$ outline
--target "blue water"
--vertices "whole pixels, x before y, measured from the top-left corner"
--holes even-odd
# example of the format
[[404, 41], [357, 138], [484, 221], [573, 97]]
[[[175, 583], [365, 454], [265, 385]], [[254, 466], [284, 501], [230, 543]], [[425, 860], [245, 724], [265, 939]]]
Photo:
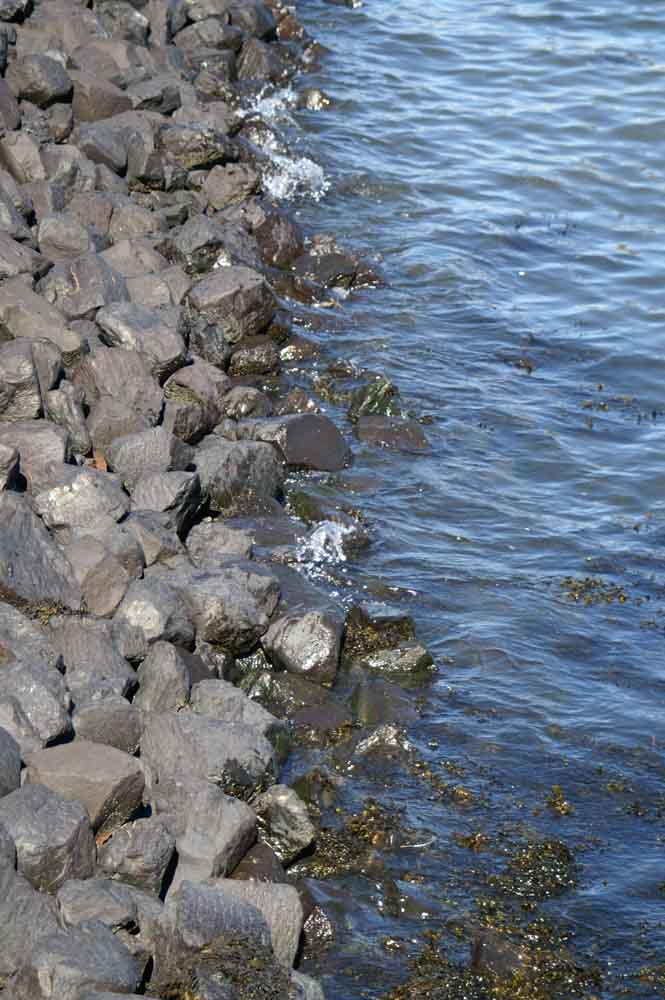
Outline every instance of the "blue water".
[[[638, 971], [664, 962], [665, 799], [664, 728], [665, 532], [665, 7], [656, 3], [541, 0], [520, 3], [370, 0], [354, 10], [314, 1], [300, 4], [299, 17], [329, 51], [297, 86], [319, 86], [333, 99], [330, 109], [295, 113], [300, 151], [319, 163], [331, 184], [323, 199], [299, 198], [294, 205], [308, 231], [328, 232], [382, 264], [387, 287], [355, 293], [320, 321], [317, 335], [330, 355], [390, 377], [400, 388], [406, 409], [432, 418], [426, 455], [400, 454], [354, 444], [355, 466], [339, 483], [365, 513], [373, 530], [373, 549], [347, 573], [356, 593], [376, 594], [376, 577], [385, 584], [381, 602], [413, 615], [440, 668], [436, 681], [424, 693], [424, 715], [408, 732], [419, 751], [442, 775], [461, 772], [472, 802], [431, 802], [419, 782], [403, 777], [385, 793], [387, 803], [404, 808], [413, 828], [437, 838], [417, 859], [424, 881], [417, 890], [396, 876], [399, 890], [418, 900], [392, 919], [385, 913], [385, 884], [345, 880], [324, 890], [337, 920], [337, 948], [312, 964], [331, 997], [379, 996], [406, 975], [403, 953], [387, 953], [381, 942], [388, 934], [415, 941], [425, 925], [441, 929], [473, 910], [494, 872], [501, 871], [514, 838], [555, 837], [576, 851], [578, 886], [543, 904], [543, 912], [572, 935], [572, 949], [582, 963], [597, 963], [603, 981], [589, 997], [664, 996], [665, 987]], [[487, 853], [460, 849], [454, 835], [480, 832], [490, 837]], [[573, 811], [562, 816], [547, 804], [558, 784]], [[372, 793], [372, 775], [357, 767], [358, 796]], [[469, 946], [451, 934], [445, 946], [462, 962]]]

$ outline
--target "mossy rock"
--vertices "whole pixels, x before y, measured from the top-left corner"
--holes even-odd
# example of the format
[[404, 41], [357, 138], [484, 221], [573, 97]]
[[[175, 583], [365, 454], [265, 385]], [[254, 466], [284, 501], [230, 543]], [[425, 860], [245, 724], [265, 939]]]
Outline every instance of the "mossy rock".
[[360, 659], [382, 650], [395, 649], [401, 645], [415, 640], [415, 626], [412, 618], [408, 616], [399, 616], [371, 617], [364, 608], [355, 605], [347, 614], [343, 654], [343, 663], [348, 666], [356, 659]]
[[395, 385], [383, 376], [379, 376], [372, 382], [355, 390], [352, 394], [348, 414], [349, 419], [354, 422], [361, 416], [379, 415], [386, 416], [398, 416], [402, 413], [399, 403], [399, 390]]

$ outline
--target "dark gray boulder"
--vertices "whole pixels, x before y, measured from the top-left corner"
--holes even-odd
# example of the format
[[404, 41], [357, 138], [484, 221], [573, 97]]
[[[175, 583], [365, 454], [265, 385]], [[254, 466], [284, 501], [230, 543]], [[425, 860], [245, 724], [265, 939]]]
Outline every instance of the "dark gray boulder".
[[131, 584], [114, 617], [115, 622], [127, 624], [141, 630], [146, 640], [150, 644], [160, 639], [186, 646], [193, 644], [195, 632], [191, 611], [185, 606], [179, 592], [165, 580], [157, 579], [142, 579]]
[[141, 765], [137, 759], [115, 748], [80, 740], [39, 751], [29, 755], [24, 788], [32, 785], [47, 786], [64, 799], [74, 800], [85, 805], [95, 832], [102, 833], [110, 832], [123, 824], [140, 804], [144, 787], [144, 777]]
[[12, 837], [16, 845], [18, 871], [26, 877], [35, 888], [48, 892], [55, 892], [68, 878], [88, 878], [93, 874], [95, 862], [95, 843], [86, 808], [79, 802], [67, 801], [50, 789], [40, 785], [26, 785], [0, 800], [0, 822]]
[[239, 423], [236, 432], [239, 437], [251, 440], [268, 442], [277, 447], [287, 464], [292, 468], [313, 469], [323, 471], [338, 471], [349, 464], [351, 455], [347, 444], [332, 420], [323, 414], [295, 414], [263, 420], [252, 420]]
[[81, 388], [74, 385], [67, 380], [63, 380], [57, 389], [48, 391], [44, 397], [44, 410], [49, 419], [61, 427], [68, 434], [71, 448], [75, 455], [87, 455], [92, 448], [92, 441], [87, 426], [83, 407], [84, 399], [84, 394]]
[[230, 559], [250, 559], [252, 552], [252, 537], [248, 532], [227, 526], [222, 520], [205, 520], [192, 528], [187, 537], [187, 550], [193, 563], [199, 568], [215, 571], [221, 563]]
[[109, 878], [117, 879], [124, 883], [157, 895], [161, 892], [165, 875], [173, 857], [176, 844], [175, 838], [159, 817], [150, 817], [136, 820], [116, 830], [108, 841], [98, 850], [98, 870]]
[[222, 401], [222, 411], [223, 415], [237, 421], [242, 419], [268, 417], [273, 414], [273, 404], [266, 394], [250, 386], [237, 385], [230, 389]]
[[234, 343], [245, 337], [257, 334], [267, 327], [272, 319], [276, 308], [274, 293], [262, 275], [244, 266], [225, 266], [218, 268], [193, 286], [188, 296], [190, 308], [202, 314], [209, 322], [219, 326], [230, 343]]
[[31, 343], [26, 340], [10, 341], [0, 347], [0, 419], [4, 422], [25, 421], [35, 419], [42, 414], [42, 398], [33, 359]]
[[280, 53], [275, 46], [267, 44], [256, 38], [248, 38], [244, 44], [237, 65], [238, 80], [262, 80], [277, 83], [285, 76], [286, 66]]
[[0, 232], [0, 280], [22, 276], [28, 276], [34, 278], [40, 278], [49, 270], [49, 258], [14, 240], [8, 234]]
[[130, 97], [109, 81], [99, 77], [95, 77], [80, 71], [69, 71], [74, 86], [72, 107], [76, 121], [94, 122], [109, 118], [132, 109], [132, 102]]
[[135, 754], [139, 747], [142, 733], [142, 722], [140, 710], [120, 695], [110, 694], [77, 704], [72, 716], [72, 722], [76, 738], [114, 747], [129, 754]]
[[19, 788], [20, 784], [21, 758], [21, 751], [19, 745], [9, 732], [0, 727], [0, 799]]
[[[122, 434], [122, 424], [116, 411], [108, 408], [113, 401], [122, 406], [126, 414], [126, 426], [134, 427], [137, 421], [145, 421], [151, 426], [157, 423], [161, 415], [163, 404], [162, 392], [147, 363], [137, 353], [102, 347], [81, 361], [72, 381], [85, 390], [87, 404], [92, 408], [88, 424], [94, 442], [103, 446]], [[108, 432], [104, 435], [103, 428], [105, 423], [110, 424]], [[98, 408], [96, 404], [100, 404], [101, 412], [97, 412]]]
[[61, 655], [65, 665], [67, 683], [78, 706], [96, 694], [126, 696], [136, 687], [136, 674], [120, 653], [110, 622], [79, 616], [74, 617], [64, 615], [51, 620], [50, 624], [53, 644]]
[[[5, 129], [10, 131], [19, 129], [21, 124], [21, 114], [19, 106], [15, 96], [5, 79], [0, 78], [0, 125]], [[7, 37], [5, 33], [0, 33], [0, 65], [2, 61], [2, 54], [5, 49]]]
[[94, 319], [99, 309], [113, 303], [126, 302], [128, 298], [127, 288], [123, 277], [113, 270], [99, 254], [87, 253], [68, 262], [56, 263], [49, 273], [39, 282], [38, 290], [48, 302], [57, 307], [68, 320], [81, 319]]
[[42, 939], [56, 932], [59, 928], [57, 908], [55, 900], [34, 888], [24, 876], [14, 871], [13, 866], [1, 866], [0, 871], [0, 925], [2, 929], [2, 947], [0, 951], [0, 982], [13, 975], [28, 955], [32, 953]]
[[291, 969], [298, 949], [303, 923], [303, 912], [297, 889], [293, 886], [284, 884], [227, 879], [219, 879], [214, 882], [215, 888], [223, 894], [227, 899], [250, 906], [259, 911], [270, 930], [270, 942], [276, 958], [280, 964]]
[[134, 510], [153, 511], [165, 514], [167, 518], [165, 523], [167, 527], [172, 527], [183, 537], [194, 520], [202, 502], [200, 481], [197, 473], [191, 472], [171, 471], [173, 472], [151, 472], [141, 477], [132, 489], [132, 505]]
[[208, 272], [214, 267], [225, 244], [225, 228], [206, 216], [198, 215], [192, 217], [179, 229], [171, 232], [168, 237], [160, 246], [161, 252], [181, 266], [187, 274], [192, 275]]
[[159, 130], [157, 136], [157, 149], [171, 161], [185, 170], [209, 169], [216, 165], [236, 158], [234, 151], [226, 135], [213, 127], [199, 122], [176, 122], [163, 125]]
[[27, 658], [28, 654], [25, 659], [18, 656], [5, 664], [0, 674], [0, 696], [6, 704], [7, 699], [16, 702], [20, 711], [10, 710], [3, 720], [4, 725], [19, 744], [23, 753], [33, 748], [35, 735], [41, 745], [71, 732], [71, 719], [69, 713], [71, 703], [70, 694], [60, 673], [45, 663]]
[[152, 566], [155, 562], [169, 560], [172, 556], [183, 555], [185, 551], [184, 547], [173, 527], [168, 526], [168, 516], [150, 511], [138, 511], [129, 515], [123, 526], [136, 540], [142, 550], [146, 566]]
[[137, 923], [137, 909], [135, 901], [122, 884], [101, 878], [94, 878], [84, 880], [70, 879], [58, 890], [57, 898], [61, 919], [65, 928], [76, 926], [86, 920], [97, 919], [112, 931], [135, 927]]
[[184, 471], [194, 463], [194, 450], [162, 427], [157, 427], [116, 439], [106, 449], [106, 458], [112, 468], [116, 471], [131, 491], [143, 476], [153, 473]]
[[298, 795], [294, 790], [284, 785], [274, 785], [259, 796], [253, 802], [253, 807], [256, 813], [261, 839], [269, 845], [284, 865], [290, 864], [314, 842], [317, 832], [310, 818], [306, 803]]
[[354, 427], [354, 433], [359, 440], [365, 443], [393, 450], [410, 451], [419, 452], [427, 449], [429, 445], [425, 432], [417, 421], [411, 419], [378, 415], [359, 416]]
[[8, 424], [0, 424], [0, 442], [16, 448], [19, 452], [21, 471], [31, 491], [37, 491], [49, 483], [53, 467], [59, 467], [70, 459], [70, 442], [65, 430], [52, 422], [45, 420], [29, 420], [27, 421], [15, 421]]
[[339, 663], [343, 626], [339, 621], [317, 611], [313, 611], [301, 616], [288, 616], [273, 623], [262, 639], [262, 645], [270, 659], [276, 666], [325, 686], [332, 686], [336, 678]]
[[17, 480], [19, 469], [19, 455], [18, 450], [0, 442], [0, 490], [11, 489], [17, 485]]
[[385, 675], [421, 674], [435, 671], [432, 657], [426, 647], [416, 642], [410, 642], [399, 645], [392, 649], [381, 649], [365, 656], [361, 656], [353, 662], [372, 672]]
[[284, 475], [284, 469], [276, 451], [271, 445], [260, 442], [243, 442], [229, 441], [215, 434], [204, 438], [197, 448], [195, 461], [203, 492], [207, 496], [212, 510], [223, 511], [233, 507], [243, 510], [247, 500], [273, 498], [281, 491]]
[[190, 705], [192, 710], [210, 718], [251, 727], [259, 731], [273, 746], [280, 761], [286, 760], [290, 741], [290, 731], [288, 725], [276, 717], [234, 685], [222, 679], [201, 679], [192, 687]]
[[180, 651], [170, 643], [158, 641], [154, 643], [138, 671], [139, 690], [134, 698], [133, 704], [142, 711], [148, 713], [161, 713], [178, 709], [188, 704], [191, 686], [191, 679], [188, 663]]
[[130, 576], [117, 558], [108, 551], [105, 546], [90, 534], [78, 535], [64, 546], [64, 552], [82, 592], [84, 605], [94, 616], [107, 616], [113, 613], [122, 599], [130, 582]]
[[208, 201], [208, 205], [215, 211], [220, 211], [231, 205], [242, 202], [259, 190], [260, 181], [259, 176], [252, 168], [244, 164], [226, 164], [228, 165], [214, 167], [207, 176], [203, 186], [203, 191]]
[[226, 375], [204, 360], [197, 357], [194, 363], [182, 368], [168, 379], [164, 386], [165, 404], [163, 426], [179, 438], [193, 444], [212, 431], [221, 416], [223, 399], [230, 386], [230, 381]]
[[106, 516], [118, 521], [129, 511], [130, 500], [117, 477], [91, 468], [63, 465], [53, 471], [48, 486], [33, 494], [33, 508], [51, 530], [91, 528]]

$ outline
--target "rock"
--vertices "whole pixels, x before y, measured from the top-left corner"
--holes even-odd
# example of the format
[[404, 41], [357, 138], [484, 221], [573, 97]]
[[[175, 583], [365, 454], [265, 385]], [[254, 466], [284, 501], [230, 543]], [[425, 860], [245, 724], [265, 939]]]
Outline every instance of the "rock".
[[130, 515], [124, 524], [128, 532], [135, 538], [143, 553], [146, 566], [150, 566], [159, 561], [165, 561], [175, 556], [184, 554], [185, 550], [183, 545], [176, 533], [174, 528], [167, 526], [168, 516], [148, 511], [140, 511]]
[[143, 712], [163, 713], [187, 705], [189, 701], [191, 682], [189, 667], [182, 654], [170, 643], [158, 641], [151, 648], [138, 671], [139, 690], [132, 703]]
[[17, 974], [14, 990], [15, 1000], [74, 1000], [79, 1000], [86, 991], [115, 991], [126, 994], [138, 989], [141, 977], [140, 964], [100, 920], [88, 920], [66, 931], [59, 931], [41, 940], [36, 949], [26, 956], [25, 963]]
[[[0, 79], [0, 126], [9, 131], [18, 130], [21, 124], [21, 113], [17, 102], [15, 96], [7, 83], [4, 79]], [[3, 45], [3, 40], [6, 40], [6, 35], [0, 33], [0, 57]]]
[[48, 271], [49, 264], [48, 260], [40, 254], [31, 249], [17, 242], [5, 233], [0, 233], [0, 280], [25, 275], [35, 278], [39, 278]]
[[31, 4], [30, 0], [0, 0], [0, 21], [9, 21], [22, 20], [31, 12]]
[[10, 132], [0, 139], [0, 161], [19, 186], [34, 181], [45, 180], [46, 176], [43, 164], [39, 154], [39, 142], [25, 130], [16, 132]]
[[19, 788], [20, 784], [21, 758], [21, 751], [17, 742], [4, 728], [0, 728], [0, 799]]
[[403, 643], [415, 641], [415, 626], [413, 620], [407, 616], [378, 615], [372, 617], [363, 607], [356, 605], [351, 608], [347, 615], [345, 626], [345, 637], [343, 653], [343, 660], [348, 666], [355, 659], [380, 650], [396, 648]]
[[165, 581], [157, 579], [144, 579], [131, 584], [114, 617], [115, 622], [127, 624], [140, 629], [149, 645], [160, 639], [186, 646], [193, 644], [195, 631], [190, 611], [185, 607], [179, 593]]
[[19, 467], [19, 454], [17, 450], [4, 444], [0, 444], [0, 490], [13, 489], [16, 485]]
[[176, 471], [184, 471], [194, 463], [194, 450], [161, 427], [157, 427], [116, 439], [107, 449], [106, 458], [110, 465], [122, 478], [131, 491], [143, 476], [153, 473]]
[[289, 1000], [325, 1000], [324, 993], [320, 983], [315, 979], [309, 976], [294, 970], [291, 974], [291, 982], [292, 988], [289, 996]]
[[216, 888], [226, 896], [238, 902], [242, 902], [256, 908], [261, 914], [270, 929], [272, 947], [276, 958], [285, 968], [291, 968], [296, 955], [303, 923], [303, 913], [297, 890], [292, 885], [224, 879], [219, 879], [214, 883]]
[[110, 623], [83, 617], [61, 616], [51, 621], [53, 645], [61, 654], [66, 667], [66, 679], [77, 704], [92, 697], [94, 692], [105, 695], [112, 694], [124, 696], [132, 692], [136, 686], [136, 675], [120, 652]]
[[13, 64], [9, 79], [21, 100], [30, 102], [41, 108], [45, 108], [59, 102], [67, 101], [72, 97], [73, 85], [70, 76], [59, 61], [46, 55], [26, 55]]
[[56, 263], [50, 272], [38, 283], [38, 290], [46, 300], [57, 307], [69, 320], [90, 318], [94, 319], [99, 309], [110, 304], [127, 301], [128, 293], [124, 278], [113, 270], [99, 254], [87, 253], [68, 262]]
[[175, 839], [161, 820], [155, 817], [136, 820], [115, 831], [111, 838], [98, 850], [98, 868], [110, 878], [114, 878], [140, 889], [159, 895], [175, 849]]
[[50, 135], [53, 141], [57, 143], [62, 143], [66, 141], [72, 133], [74, 126], [74, 119], [72, 110], [70, 104], [62, 104], [56, 103], [49, 108], [48, 125]]
[[435, 670], [432, 658], [425, 646], [415, 642], [401, 644], [393, 649], [386, 649], [377, 651], [362, 657], [355, 662], [367, 669], [382, 674], [416, 674]]
[[85, 880], [70, 879], [58, 890], [57, 898], [62, 922], [65, 928], [76, 926], [85, 921], [93, 919], [99, 920], [113, 932], [123, 928], [132, 928], [136, 926], [137, 918], [137, 908], [134, 901], [123, 885], [106, 879], [94, 878]]
[[129, 510], [129, 499], [116, 476], [90, 468], [63, 465], [52, 474], [49, 486], [35, 493], [33, 497], [33, 508], [51, 530], [67, 528], [79, 529], [92, 527], [107, 515], [118, 522]]
[[21, 472], [25, 477], [31, 490], [37, 491], [50, 479], [53, 467], [61, 466], [70, 456], [69, 441], [65, 431], [51, 422], [45, 420], [15, 421], [8, 425], [0, 425], [0, 442], [19, 449], [21, 464]]
[[184, 880], [201, 881], [213, 877], [225, 875], [234, 869], [256, 838], [256, 818], [252, 809], [243, 802], [226, 795], [213, 785], [206, 785], [190, 798], [186, 815], [186, 823], [184, 833], [176, 839], [179, 859], [170, 892], [174, 892]]
[[322, 613], [314, 611], [299, 617], [291, 616], [280, 619], [271, 626], [262, 640], [262, 645], [272, 662], [283, 669], [323, 685], [332, 686], [335, 680], [339, 663], [342, 634], [342, 627], [339, 622]]
[[70, 75], [74, 86], [72, 105], [73, 112], [77, 121], [92, 122], [110, 118], [132, 109], [132, 102], [130, 97], [109, 81], [98, 77], [91, 76], [86, 73], [72, 71]]
[[320, 414], [307, 413], [290, 415], [264, 420], [246, 421], [238, 425], [238, 435], [251, 440], [268, 442], [277, 447], [288, 465], [292, 468], [314, 469], [324, 471], [338, 471], [348, 465], [350, 460], [350, 452], [342, 436], [330, 418]]
[[105, 0], [97, 4], [95, 9], [99, 11], [100, 19], [114, 38], [121, 38], [134, 43], [138, 46], [146, 46], [150, 32], [150, 20], [145, 14], [135, 8], [134, 4], [120, 0]]
[[0, 418], [3, 422], [26, 421], [35, 419], [42, 414], [42, 400], [30, 342], [24, 340], [7, 342], [0, 347]]
[[193, 472], [157, 472], [147, 474], [141, 477], [132, 489], [132, 505], [135, 510], [160, 512], [168, 515], [165, 523], [167, 527], [172, 527], [183, 537], [194, 520], [201, 505], [201, 490], [199, 476]]
[[210, 435], [201, 442], [196, 451], [196, 465], [204, 494], [208, 497], [212, 511], [230, 511], [234, 506], [244, 512], [252, 499], [272, 498], [280, 491], [283, 480], [283, 467], [273, 447], [264, 443], [227, 441], [215, 435]]
[[257, 817], [261, 839], [269, 844], [283, 865], [289, 865], [312, 844], [316, 838], [316, 830], [311, 821], [306, 804], [294, 790], [284, 785], [275, 785], [254, 800], [253, 804]]
[[216, 325], [208, 324], [204, 317], [190, 316], [190, 336], [189, 340], [190, 350], [206, 361], [220, 369], [226, 369], [230, 356], [230, 347], [220, 327]]
[[54, 605], [79, 610], [82, 602], [82, 594], [75, 578], [70, 564], [52, 540], [43, 524], [30, 509], [24, 497], [5, 492], [0, 494], [0, 593], [26, 602], [34, 606]]
[[209, 272], [215, 265], [224, 247], [226, 235], [224, 227], [205, 216], [198, 215], [190, 218], [179, 230], [171, 232], [160, 248], [167, 258], [176, 262], [190, 275]]
[[84, 395], [83, 391], [67, 380], [63, 380], [57, 390], [48, 391], [44, 396], [44, 409], [48, 417], [65, 431], [68, 435], [71, 448], [75, 455], [87, 455], [92, 448], [92, 442], [89, 434], [83, 409]]
[[191, 694], [191, 709], [207, 717], [222, 721], [241, 724], [256, 729], [274, 746], [279, 761], [284, 761], [288, 753], [290, 734], [288, 726], [246, 695], [231, 683], [221, 679], [203, 679], [193, 686]]
[[296, 675], [282, 674], [266, 671], [249, 679], [247, 685], [243, 684], [243, 689], [251, 699], [255, 700], [278, 718], [292, 718], [299, 710], [315, 706], [325, 705], [330, 697], [324, 688]]
[[177, 76], [169, 74], [162, 74], [131, 84], [126, 91], [131, 100], [135, 110], [153, 111], [165, 115], [171, 114], [181, 106], [181, 81]]
[[246, 853], [242, 860], [233, 871], [230, 877], [238, 880], [280, 883], [288, 883], [289, 879], [284, 868], [274, 852], [265, 842], [259, 841]]
[[256, 38], [250, 38], [245, 41], [237, 66], [238, 80], [268, 80], [274, 83], [279, 82], [284, 77], [286, 69], [284, 62], [275, 47], [267, 44]]
[[81, 740], [104, 744], [133, 755], [139, 748], [142, 731], [141, 715], [138, 709], [121, 696], [111, 694], [85, 703], [75, 709], [72, 720], [76, 738]]
[[111, 832], [127, 820], [140, 804], [144, 787], [144, 776], [140, 763], [133, 757], [115, 748], [80, 740], [39, 751], [30, 755], [25, 778], [26, 784], [46, 785], [63, 798], [84, 803], [94, 830], [99, 833]]
[[229, 379], [215, 367], [202, 359], [197, 359], [193, 364], [181, 369], [168, 379], [164, 387], [164, 392], [166, 401], [163, 424], [173, 434], [189, 443], [195, 443], [212, 431], [220, 417], [223, 397], [230, 384]]
[[301, 228], [285, 214], [277, 209], [271, 209], [265, 212], [265, 218], [254, 230], [254, 235], [262, 251], [263, 256], [267, 263], [279, 268], [287, 268], [303, 252], [304, 238]]
[[62, 314], [42, 297], [31, 290], [20, 277], [3, 282], [0, 300], [0, 322], [4, 329], [4, 337], [45, 338], [53, 343], [61, 350], [65, 363], [79, 359], [82, 348], [81, 340], [65, 323]]
[[370, 383], [353, 391], [348, 412], [349, 420], [356, 421], [358, 417], [372, 415], [395, 416], [400, 414], [399, 397], [399, 389], [384, 376], [378, 376]]
[[252, 168], [242, 164], [227, 164], [225, 167], [217, 166], [212, 169], [207, 176], [203, 186], [203, 190], [210, 206], [214, 211], [219, 211], [233, 204], [242, 202], [259, 190], [259, 176]]
[[77, 582], [81, 588], [85, 605], [88, 611], [97, 616], [111, 615], [122, 599], [130, 582], [130, 577], [122, 565], [103, 545], [90, 535], [76, 538], [63, 548], [68, 561], [72, 567]]
[[231, 145], [226, 135], [212, 127], [198, 122], [165, 123], [159, 130], [157, 136], [157, 148], [171, 161], [188, 171], [200, 169], [208, 169], [235, 158]]
[[180, 310], [176, 309], [155, 310], [147, 309], [134, 303], [127, 302], [115, 304], [99, 311], [96, 321], [103, 331], [102, 338], [109, 346], [137, 352], [145, 359], [152, 373], [159, 381], [163, 381], [185, 363], [186, 347], [180, 329], [181, 325]]
[[55, 892], [68, 878], [86, 878], [92, 875], [95, 862], [95, 844], [89, 820], [84, 806], [78, 802], [67, 801], [50, 789], [40, 785], [26, 785], [0, 800], [0, 821], [16, 844], [18, 871], [26, 877], [34, 887], [46, 892]]
[[[93, 354], [84, 359], [74, 375], [74, 383], [85, 389], [87, 404], [92, 408], [88, 423], [93, 442], [101, 447], [123, 433], [117, 411], [109, 408], [109, 401], [121, 401], [126, 414], [125, 426], [132, 427], [142, 421], [154, 426], [161, 415], [163, 400], [161, 389], [141, 356], [133, 352], [122, 351], [101, 347]], [[107, 419], [111, 423], [108, 432], [104, 435], [102, 425]]]
[[148, 720], [142, 741], [141, 751], [142, 759], [150, 770], [151, 780], [149, 795], [160, 811], [171, 811], [187, 801], [196, 782], [207, 781], [218, 786], [231, 795], [249, 794], [258, 787], [264, 787], [274, 780], [277, 768], [273, 746], [257, 731], [241, 724], [219, 722], [186, 710], [154, 716]]
[[429, 445], [426, 435], [417, 421], [410, 419], [377, 415], [361, 416], [357, 419], [354, 430], [359, 440], [366, 443], [394, 450], [413, 451], [421, 451], [427, 449]]
[[201, 313], [210, 322], [218, 325], [229, 342], [234, 343], [245, 337], [260, 333], [271, 321], [276, 308], [276, 301], [269, 285], [259, 273], [243, 266], [230, 266], [217, 269], [197, 283], [191, 290], [188, 297], [190, 308]]
[[[3, 722], [24, 752], [31, 748], [36, 734], [41, 745], [71, 732], [71, 720], [69, 715], [70, 697], [63, 679], [59, 672], [45, 663], [25, 658], [16, 658], [5, 664], [0, 675], [0, 697], [6, 702], [8, 698], [17, 702], [20, 712], [14, 711], [4, 717]], [[17, 729], [10, 725], [13, 716]], [[25, 724], [26, 719], [30, 727], [26, 730]]]
[[[120, 133], [104, 121], [84, 124], [77, 128], [73, 138], [78, 148], [92, 163], [105, 166], [114, 174], [124, 174], [127, 166], [128, 150], [128, 135]], [[113, 217], [115, 219], [116, 212], [123, 212], [119, 206], [114, 210]], [[109, 235], [113, 235], [109, 225]]]
[[268, 396], [259, 390], [248, 386], [234, 386], [225, 396], [222, 402], [222, 414], [236, 421], [248, 418], [268, 417], [272, 415], [273, 406]]
[[251, 535], [244, 531], [227, 527], [222, 520], [212, 521], [208, 520], [195, 525], [188, 534], [187, 543], [187, 549], [194, 564], [199, 568], [215, 571], [221, 562], [231, 559], [250, 559], [253, 547]]
[[13, 870], [13, 866], [1, 866], [0, 871], [0, 925], [3, 929], [2, 948], [0, 952], [0, 982], [13, 975], [28, 955], [32, 953], [41, 940], [59, 929], [56, 902], [43, 893], [35, 890], [28, 880]]
[[229, 366], [229, 374], [233, 377], [274, 374], [279, 373], [281, 365], [279, 349], [272, 339], [267, 336], [249, 338], [238, 343], [232, 351]]

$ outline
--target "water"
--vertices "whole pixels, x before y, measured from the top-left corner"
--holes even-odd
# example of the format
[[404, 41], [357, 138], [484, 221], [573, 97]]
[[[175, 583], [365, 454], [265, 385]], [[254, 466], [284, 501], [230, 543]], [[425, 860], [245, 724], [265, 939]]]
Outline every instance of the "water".
[[[408, 975], [405, 958], [425, 926], [441, 930], [446, 953], [462, 962], [468, 955], [469, 927], [516, 846], [530, 839], [557, 838], [575, 851], [578, 884], [534, 909], [570, 937], [569, 946], [579, 964], [596, 967], [602, 979], [580, 995], [609, 998], [664, 996], [665, 770], [664, 766], [665, 476], [663, 461], [665, 274], [665, 9], [639, 0], [529, 0], [523, 3], [369, 0], [353, 10], [312, 0], [298, 10], [311, 33], [330, 48], [318, 70], [295, 84], [322, 87], [333, 101], [324, 112], [287, 110], [299, 157], [321, 170], [297, 169], [285, 188], [308, 231], [329, 232], [381, 263], [388, 287], [353, 294], [322, 317], [315, 332], [330, 355], [387, 375], [399, 385], [406, 408], [432, 418], [426, 455], [404, 455], [355, 445], [355, 466], [339, 482], [368, 517], [375, 544], [360, 562], [343, 566], [347, 590], [413, 614], [440, 667], [408, 738], [450, 788], [443, 800], [397, 761], [390, 766], [355, 757], [343, 772], [347, 798], [359, 802], [379, 786], [389, 808], [401, 808], [420, 848], [397, 852], [377, 879], [348, 876], [317, 887], [336, 922], [336, 948], [306, 966], [324, 979], [328, 998], [379, 997]], [[471, 852], [461, 839], [482, 833], [486, 849]], [[405, 942], [404, 949], [385, 949], [388, 936]]]

